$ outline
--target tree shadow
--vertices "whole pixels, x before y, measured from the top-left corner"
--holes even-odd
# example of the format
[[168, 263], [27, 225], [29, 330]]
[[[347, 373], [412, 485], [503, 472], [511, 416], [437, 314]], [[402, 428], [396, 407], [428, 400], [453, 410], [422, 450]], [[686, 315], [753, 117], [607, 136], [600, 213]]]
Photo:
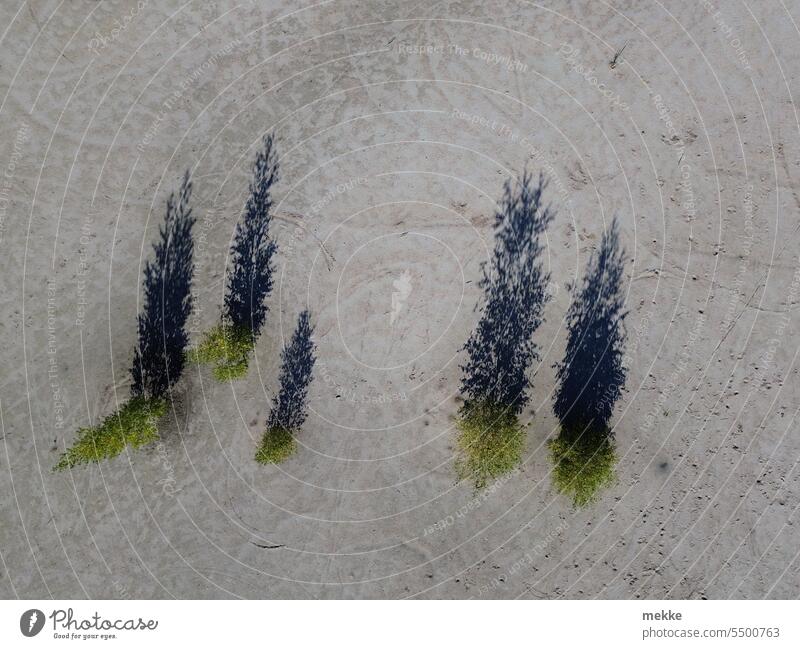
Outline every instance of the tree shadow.
[[154, 245], [154, 258], [145, 264], [143, 284], [144, 306], [138, 317], [138, 341], [131, 370], [133, 397], [143, 396], [149, 399], [163, 399], [182, 374], [185, 362], [185, 350], [189, 339], [186, 324], [192, 308], [191, 284], [193, 271], [193, 248], [192, 228], [195, 222], [189, 202], [193, 187], [187, 170], [177, 198], [173, 192], [168, 199], [164, 224], [159, 229], [159, 240]]
[[615, 405], [622, 393], [626, 378], [626, 370], [623, 363], [625, 337], [624, 320], [626, 316], [621, 288], [624, 265], [624, 250], [620, 249], [618, 224], [616, 217], [604, 234], [599, 248], [591, 256], [581, 286], [573, 291], [573, 300], [567, 315], [568, 338], [563, 362], [556, 365], [558, 385], [555, 396], [554, 410], [560, 421], [564, 432], [570, 435], [611, 435], [608, 425]]
[[279, 178], [277, 156], [274, 145], [274, 136], [270, 134], [264, 138], [263, 149], [258, 152], [253, 167], [253, 177], [250, 183], [250, 192], [242, 219], [238, 222], [231, 250], [232, 268], [229, 276], [224, 306], [227, 323], [238, 329], [246, 329], [255, 338], [259, 335], [267, 316], [268, 308], [265, 301], [273, 286], [273, 267], [272, 260], [278, 246], [269, 236], [269, 227], [271, 222], [272, 188]]
[[529, 386], [527, 371], [533, 361], [540, 358], [532, 335], [542, 322], [542, 311], [548, 297], [546, 288], [551, 275], [543, 270], [540, 258], [543, 248], [539, 238], [556, 215], [551, 207], [542, 203], [542, 195], [547, 183], [542, 174], [535, 184], [530, 174], [526, 172], [518, 182], [506, 181], [500, 209], [495, 213], [495, 247], [490, 269], [483, 265], [480, 285], [484, 292], [485, 302], [479, 322], [465, 346], [469, 360], [461, 368], [463, 372], [461, 391], [465, 401], [464, 409], [468, 410], [475, 402], [484, 402], [506, 407], [515, 415], [521, 411], [528, 399], [526, 391]]
[[313, 331], [308, 310], [299, 314], [297, 326], [289, 345], [282, 351], [282, 364], [280, 372], [280, 388], [269, 415], [267, 424], [268, 428], [281, 428], [291, 431], [299, 429], [307, 418], [307, 407], [306, 403], [308, 387], [313, 377], [313, 368], [315, 361], [315, 346], [311, 338]]

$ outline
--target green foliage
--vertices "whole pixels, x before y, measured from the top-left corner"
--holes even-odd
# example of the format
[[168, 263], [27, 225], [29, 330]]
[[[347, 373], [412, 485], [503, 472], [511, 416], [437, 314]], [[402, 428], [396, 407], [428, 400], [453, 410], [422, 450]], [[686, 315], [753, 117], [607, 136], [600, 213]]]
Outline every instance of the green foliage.
[[200, 344], [189, 352], [189, 359], [195, 363], [214, 364], [213, 374], [217, 380], [224, 382], [233, 380], [243, 377], [248, 371], [248, 356], [254, 347], [254, 338], [252, 332], [246, 327], [240, 327], [224, 324], [215, 327], [205, 334]]
[[294, 453], [296, 449], [296, 443], [291, 431], [282, 427], [271, 427], [266, 430], [255, 456], [256, 461], [262, 464], [276, 464], [282, 462]]
[[562, 434], [548, 443], [554, 467], [553, 472], [553, 483], [556, 491], [572, 497], [574, 507], [583, 507], [595, 501], [601, 488], [611, 485], [615, 478], [614, 467], [617, 459], [613, 442], [605, 435], [597, 435], [584, 439], [574, 440], [571, 436]]
[[119, 411], [109, 416], [100, 424], [94, 427], [78, 429], [77, 440], [61, 457], [54, 470], [59, 471], [81, 464], [97, 462], [103, 459], [116, 457], [128, 446], [138, 448], [158, 439], [157, 422], [165, 413], [167, 404], [165, 400], [148, 399], [144, 397], [134, 397], [124, 404]]
[[479, 401], [465, 408], [457, 424], [459, 431], [458, 439], [459, 455], [456, 461], [456, 469], [459, 479], [469, 479], [474, 481], [476, 488], [484, 488], [489, 481], [509, 472], [520, 465], [526, 437], [526, 433], [512, 409], [489, 401]]

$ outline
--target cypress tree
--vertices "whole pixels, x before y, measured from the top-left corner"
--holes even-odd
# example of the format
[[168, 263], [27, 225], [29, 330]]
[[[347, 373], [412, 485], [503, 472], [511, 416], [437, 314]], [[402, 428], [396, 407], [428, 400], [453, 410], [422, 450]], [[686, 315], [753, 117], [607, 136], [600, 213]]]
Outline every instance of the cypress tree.
[[533, 361], [540, 357], [532, 335], [543, 321], [542, 312], [548, 297], [546, 289], [550, 276], [543, 268], [540, 257], [543, 249], [540, 238], [554, 217], [554, 211], [541, 200], [546, 184], [541, 174], [537, 182], [526, 172], [517, 183], [506, 182], [500, 208], [495, 215], [495, 244], [491, 266], [483, 265], [480, 286], [484, 292], [484, 304], [478, 324], [465, 345], [468, 360], [461, 367], [463, 372], [461, 390], [464, 402], [459, 423], [459, 456], [456, 467], [459, 476], [473, 478], [477, 487], [482, 487], [490, 479], [509, 471], [519, 464], [526, 435], [517, 418], [528, 399], [527, 390], [530, 385], [527, 373]]
[[571, 496], [576, 507], [584, 506], [595, 500], [600, 489], [613, 482], [616, 457], [612, 434], [609, 424], [614, 408], [624, 388], [626, 372], [623, 362], [625, 334], [624, 321], [626, 315], [621, 289], [624, 266], [624, 253], [619, 244], [618, 224], [615, 218], [610, 227], [603, 235], [600, 246], [590, 259], [581, 285], [573, 288], [573, 299], [567, 315], [568, 338], [563, 362], [556, 365], [558, 385], [554, 397], [554, 410], [561, 423], [561, 433], [548, 443], [554, 465], [553, 479], [556, 489]]
[[278, 165], [273, 136], [268, 134], [263, 141], [263, 148], [257, 152], [253, 167], [248, 197], [241, 220], [237, 224], [230, 251], [231, 267], [227, 280], [221, 323], [205, 334], [200, 344], [191, 354], [195, 362], [214, 364], [214, 375], [220, 382], [240, 378], [246, 374], [248, 367], [248, 358], [265, 323], [268, 311], [266, 299], [273, 287], [274, 257], [278, 245], [268, 236], [271, 222], [272, 188], [279, 178]]
[[191, 285], [193, 270], [193, 248], [192, 229], [194, 221], [189, 203], [192, 186], [187, 170], [177, 198], [173, 192], [168, 199], [165, 220], [159, 229], [159, 238], [154, 247], [154, 257], [145, 264], [143, 284], [144, 294], [143, 310], [138, 316], [138, 339], [130, 372], [132, 377], [131, 398], [97, 425], [78, 429], [76, 441], [61, 456], [53, 470], [61, 470], [118, 456], [126, 447], [139, 448], [158, 439], [157, 421], [165, 414], [170, 390], [182, 374], [185, 362], [185, 350], [188, 340], [186, 325], [192, 306]]
[[313, 332], [308, 311], [303, 311], [299, 316], [296, 329], [289, 344], [283, 351], [279, 382], [279, 391], [274, 399], [267, 421], [267, 428], [255, 459], [263, 464], [279, 462], [289, 456], [295, 449], [294, 435], [305, 422], [307, 415], [307, 395], [309, 386], [313, 376], [313, 368], [315, 361], [315, 346], [311, 338]]

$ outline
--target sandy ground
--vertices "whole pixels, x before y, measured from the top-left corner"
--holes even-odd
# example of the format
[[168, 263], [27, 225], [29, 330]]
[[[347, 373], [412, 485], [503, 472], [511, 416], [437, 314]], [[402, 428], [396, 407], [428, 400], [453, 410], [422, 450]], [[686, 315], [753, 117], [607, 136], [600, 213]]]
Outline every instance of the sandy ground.
[[[410, 2], [72, 2], [7, 0], [0, 5], [0, 194], [2, 289], [0, 368], [0, 596], [8, 598], [402, 598], [793, 598], [800, 595], [798, 310], [800, 303], [800, 125], [792, 94], [799, 91], [799, 0], [750, 3], [703, 1]], [[54, 475], [50, 470], [78, 427], [99, 421], [127, 396], [142, 267], [163, 214], [165, 199], [187, 167], [195, 176], [197, 306], [192, 327], [200, 331], [218, 318], [228, 245], [244, 200], [253, 150], [268, 131], [276, 133], [282, 164], [273, 231], [281, 247], [268, 324], [246, 380], [217, 385], [207, 369], [190, 368], [177, 390], [161, 444], [94, 467]], [[454, 479], [454, 421], [462, 346], [474, 324], [480, 268], [491, 246], [492, 214], [504, 181], [526, 168], [547, 173], [557, 218], [548, 234], [546, 262], [555, 280], [544, 326], [535, 334], [543, 355], [534, 372], [524, 466], [481, 493]], [[556, 430], [552, 413], [553, 365], [563, 355], [567, 283], [580, 274], [604, 227], [618, 214], [628, 258], [626, 283], [630, 380], [615, 417], [619, 456], [618, 482], [592, 507], [578, 512], [551, 488], [546, 441]], [[314, 313], [319, 358], [298, 454], [279, 467], [261, 467], [251, 460], [276, 386], [279, 349], [305, 306]]]

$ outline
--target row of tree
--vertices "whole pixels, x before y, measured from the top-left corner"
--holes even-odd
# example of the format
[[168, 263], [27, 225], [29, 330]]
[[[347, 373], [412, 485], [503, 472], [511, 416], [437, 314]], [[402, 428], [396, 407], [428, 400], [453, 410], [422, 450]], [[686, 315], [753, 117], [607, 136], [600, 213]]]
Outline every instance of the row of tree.
[[[231, 263], [219, 324], [206, 333], [197, 347], [188, 351], [187, 322], [192, 310], [193, 244], [192, 185], [188, 171], [178, 193], [169, 197], [153, 255], [144, 268], [144, 307], [138, 318], [138, 337], [131, 374], [131, 398], [98, 426], [80, 429], [76, 443], [61, 456], [57, 470], [118, 455], [128, 446], [135, 448], [157, 438], [157, 421], [164, 414], [173, 389], [189, 361], [213, 364], [216, 378], [227, 381], [243, 376], [268, 314], [267, 298], [272, 290], [276, 243], [270, 236], [272, 190], [280, 175], [274, 141], [270, 134], [256, 155], [248, 198], [231, 244]], [[474, 479], [477, 487], [521, 464], [526, 434], [518, 418], [529, 398], [531, 364], [541, 358], [533, 336], [543, 320], [550, 276], [543, 268], [541, 239], [556, 214], [543, 200], [546, 181], [526, 173], [516, 182], [507, 181], [495, 221], [495, 242], [492, 261], [482, 266], [481, 288], [485, 291], [479, 321], [464, 347], [467, 359], [462, 367], [459, 474]], [[554, 410], [561, 423], [560, 435], [550, 442], [556, 488], [571, 494], [578, 505], [591, 501], [598, 488], [612, 479], [614, 462], [613, 433], [608, 423], [625, 384], [623, 354], [625, 313], [620, 292], [625, 261], [615, 219], [591, 257], [581, 284], [568, 287], [573, 297], [567, 316], [568, 335], [564, 360], [557, 364]], [[307, 390], [313, 375], [315, 352], [309, 313], [301, 312], [294, 335], [282, 351], [278, 393], [274, 397], [256, 460], [263, 463], [279, 462], [294, 451], [296, 433], [306, 419]]]
[[[242, 219], [238, 222], [231, 249], [231, 270], [228, 275], [223, 309], [219, 325], [205, 335], [198, 349], [187, 351], [189, 340], [187, 325], [192, 309], [192, 290], [194, 245], [192, 231], [195, 221], [190, 203], [192, 184], [187, 171], [177, 196], [171, 194], [167, 202], [165, 219], [154, 247], [154, 256], [145, 264], [143, 286], [143, 308], [138, 317], [138, 338], [131, 370], [131, 397], [119, 409], [96, 426], [79, 429], [75, 443], [61, 457], [55, 468], [59, 470], [119, 455], [126, 447], [137, 448], [158, 438], [157, 422], [165, 413], [174, 387], [183, 374], [187, 359], [199, 362], [214, 362], [217, 379], [228, 380], [241, 376], [247, 369], [247, 358], [263, 328], [268, 311], [266, 299], [272, 289], [273, 257], [278, 247], [269, 235], [273, 186], [278, 178], [278, 164], [272, 135], [266, 137], [254, 163], [249, 195]], [[295, 433], [305, 420], [307, 391], [313, 375], [315, 349], [312, 339], [313, 329], [308, 311], [302, 311], [290, 342], [281, 353], [280, 388], [273, 401], [256, 459], [264, 463], [284, 458], [293, 449]]]
[[[478, 487], [520, 464], [525, 437], [518, 417], [528, 400], [530, 366], [540, 357], [532, 335], [542, 322], [550, 274], [543, 269], [541, 237], [555, 216], [551, 207], [542, 201], [546, 183], [541, 175], [536, 182], [527, 172], [517, 183], [506, 182], [503, 200], [495, 216], [495, 244], [492, 264], [483, 266], [481, 285], [485, 293], [479, 321], [465, 345], [466, 356], [461, 387], [464, 404], [461, 411], [459, 473], [473, 477]], [[624, 321], [626, 315], [621, 290], [624, 267], [624, 253], [620, 246], [618, 224], [615, 218], [603, 235], [599, 248], [592, 254], [580, 285], [568, 287], [572, 300], [567, 315], [568, 337], [563, 361], [556, 364], [557, 384], [553, 406], [561, 425], [558, 437], [550, 442], [556, 488], [572, 495], [579, 506], [592, 500], [598, 489], [613, 478], [613, 431], [608, 424], [624, 386], [627, 373], [623, 365]]]

